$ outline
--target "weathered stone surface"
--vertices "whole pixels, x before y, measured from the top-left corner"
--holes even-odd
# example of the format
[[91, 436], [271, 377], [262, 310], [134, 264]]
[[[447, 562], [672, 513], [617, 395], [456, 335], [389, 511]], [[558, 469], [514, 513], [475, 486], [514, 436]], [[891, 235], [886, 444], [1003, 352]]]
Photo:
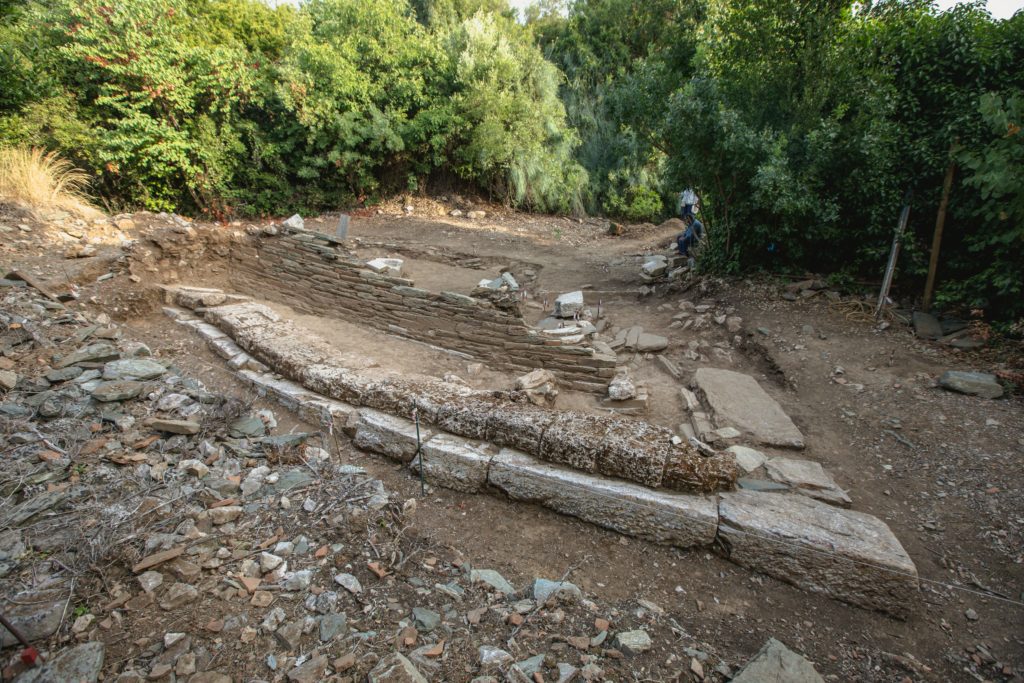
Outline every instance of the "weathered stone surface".
[[636, 350], [640, 352], [651, 352], [660, 351], [666, 349], [668, 345], [668, 339], [662, 336], [648, 333], [642, 333], [638, 335], [635, 346]]
[[597, 464], [597, 454], [601, 450], [609, 424], [607, 419], [596, 416], [572, 412], [563, 412], [557, 414], [544, 433], [539, 454], [541, 458], [553, 463], [563, 464], [585, 472], [594, 472]]
[[454, 396], [436, 409], [435, 425], [440, 429], [471, 439], [482, 440], [486, 438], [488, 417], [491, 408], [500, 405], [495, 401], [487, 397], [468, 397]]
[[486, 426], [486, 439], [498, 446], [511, 448], [535, 454], [540, 453], [542, 435], [554, 419], [555, 414], [550, 411], [523, 404], [495, 403], [488, 412]]
[[[13, 390], [17, 384], [18, 376], [15, 372], [7, 370], [0, 370], [0, 388], [7, 390]], [[49, 381], [55, 381], [54, 379]]]
[[135, 381], [108, 381], [99, 383], [91, 392], [92, 397], [98, 401], [107, 402], [122, 401], [137, 397], [141, 392], [145, 385], [143, 383]]
[[844, 507], [849, 507], [852, 502], [846, 492], [839, 487], [832, 476], [817, 462], [784, 458], [772, 458], [766, 462], [766, 470], [770, 479], [794, 487], [798, 492], [823, 501]]
[[300, 214], [294, 214], [283, 222], [282, 225], [287, 228], [300, 231], [304, 229], [304, 221]]
[[759, 451], [748, 447], [738, 445], [734, 445], [725, 450], [729, 452], [733, 453], [738, 467], [744, 472], [749, 473], [764, 465], [766, 461], [766, 456]]
[[125, 359], [108, 362], [103, 368], [103, 380], [148, 380], [156, 378], [164, 374], [167, 369], [162, 365], [154, 361], [145, 359]]
[[551, 580], [540, 578], [535, 580], [532, 588], [534, 600], [539, 604], [546, 604], [553, 598], [558, 602], [573, 602], [583, 599], [582, 591], [574, 584], [570, 582], [562, 580]]
[[498, 571], [488, 569], [478, 570], [473, 568], [470, 572], [470, 581], [475, 583], [480, 582], [485, 583], [500, 592], [509, 595], [515, 592], [514, 588]]
[[473, 493], [478, 491], [486, 484], [488, 467], [492, 458], [472, 442], [461, 438], [441, 433], [423, 444], [420, 456], [413, 459], [409, 467], [418, 473], [422, 464], [425, 480], [432, 484], [455, 490]]
[[571, 318], [584, 308], [584, 297], [582, 291], [575, 291], [559, 295], [555, 300], [554, 305], [554, 316], [561, 318]]
[[839, 509], [803, 496], [742, 491], [720, 494], [718, 538], [728, 550], [729, 558], [738, 564], [770, 575], [804, 589], [825, 594], [853, 604], [899, 615], [904, 615], [918, 585], [916, 567], [889, 528], [879, 519], [863, 513]]
[[803, 435], [777, 402], [768, 395], [751, 376], [723, 369], [701, 368], [695, 372], [694, 380], [714, 412], [717, 423], [731, 425], [758, 442], [768, 445], [796, 448], [803, 448], [805, 444]]
[[665, 466], [674, 449], [672, 442], [673, 433], [667, 429], [655, 426], [645, 422], [626, 420], [618, 420], [611, 424], [605, 435], [597, 455], [596, 471], [607, 476], [619, 477], [653, 487], [660, 487]]
[[801, 656], [792, 651], [776, 639], [770, 638], [758, 653], [737, 673], [736, 677], [732, 679], [733, 683], [824, 683], [822, 678], [815, 670], [813, 664]]
[[119, 353], [115, 347], [108, 343], [102, 342], [83, 347], [57, 362], [54, 367], [59, 369], [84, 362], [101, 362], [115, 359], [119, 357]]
[[[60, 625], [66, 601], [66, 594], [58, 590], [41, 593], [23, 593], [13, 596], [17, 603], [3, 604], [3, 613], [25, 636], [31, 642], [44, 640], [54, 633]], [[17, 639], [4, 628], [0, 627], [0, 646], [5, 648], [17, 644]]]
[[378, 258], [368, 261], [365, 266], [377, 273], [394, 276], [400, 276], [404, 262], [402, 259], [392, 258]]
[[183, 420], [173, 420], [158, 418], [150, 418], [144, 421], [145, 425], [155, 430], [177, 434], [192, 435], [198, 433], [200, 426], [198, 422]]
[[931, 315], [922, 311], [914, 311], [912, 315], [912, 322], [917, 336], [926, 339], [933, 340], [938, 339], [943, 336], [942, 327], [938, 319]]
[[717, 507], [714, 498], [653, 491], [641, 486], [587, 474], [541, 462], [520, 452], [504, 449], [490, 462], [489, 482], [514, 499], [538, 503], [555, 510], [613, 530], [665, 544], [683, 547], [710, 544], [714, 539], [717, 523]]
[[[417, 433], [415, 422], [391, 416], [372, 409], [359, 410], [359, 416], [354, 441], [355, 445], [362, 449], [381, 454], [404, 463], [411, 461], [417, 449]], [[420, 441], [426, 441], [432, 436], [433, 432], [420, 425]]]
[[1000, 398], [1003, 394], [1003, 389], [993, 374], [979, 372], [947, 371], [940, 377], [939, 384], [945, 389], [969, 395], [976, 395], [981, 397], [993, 399]]
[[650, 636], [643, 629], [617, 633], [615, 639], [615, 643], [618, 648], [627, 654], [639, 654], [647, 651], [651, 649], [653, 645]]
[[288, 680], [292, 683], [318, 683], [324, 680], [328, 664], [328, 658], [324, 655], [317, 655], [308, 660], [300, 666], [294, 668], [288, 672]]
[[368, 683], [428, 683], [426, 679], [406, 657], [399, 653], [395, 653], [381, 660], [368, 674]]
[[102, 642], [89, 642], [78, 646], [64, 649], [40, 666], [28, 670], [16, 679], [17, 683], [48, 683], [52, 682], [85, 683], [94, 683], [98, 680], [103, 666], [105, 647]]

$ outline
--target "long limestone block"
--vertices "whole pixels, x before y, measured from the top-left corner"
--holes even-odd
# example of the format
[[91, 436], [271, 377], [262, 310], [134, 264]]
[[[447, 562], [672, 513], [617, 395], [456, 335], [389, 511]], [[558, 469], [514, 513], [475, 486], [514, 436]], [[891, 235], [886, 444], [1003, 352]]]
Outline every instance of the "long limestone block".
[[486, 438], [497, 445], [531, 453], [539, 453], [544, 432], [554, 419], [552, 411], [530, 405], [526, 403], [495, 404], [487, 416]]
[[[359, 448], [381, 454], [404, 463], [411, 462], [417, 449], [417, 429], [412, 421], [396, 417], [371, 409], [361, 409], [355, 429], [354, 444]], [[419, 433], [421, 442], [429, 440], [433, 432], [421, 426]]]
[[503, 448], [491, 462], [488, 481], [514, 499], [541, 504], [552, 509], [619, 532], [660, 543], [682, 547], [710, 544], [714, 539], [718, 522], [717, 507], [714, 497], [679, 494], [653, 490], [637, 485], [588, 474], [542, 462], [518, 451]]
[[708, 368], [699, 368], [694, 375], [694, 382], [703, 393], [714, 413], [719, 426], [732, 426], [762, 444], [794, 448], [803, 448], [805, 443], [803, 435], [777, 402], [767, 394], [752, 376], [727, 370]]
[[563, 412], [558, 414], [545, 431], [541, 442], [540, 457], [549, 462], [563, 464], [585, 472], [595, 472], [598, 455], [611, 422], [603, 417], [572, 412]]
[[425, 480], [429, 483], [455, 490], [473, 493], [477, 492], [486, 484], [489, 465], [493, 456], [486, 453], [482, 448], [471, 441], [445, 434], [439, 434], [423, 444], [420, 455], [410, 463], [410, 468], [417, 474], [423, 466]]
[[903, 616], [918, 587], [916, 567], [892, 532], [884, 522], [868, 514], [842, 509], [799, 495], [738, 491], [720, 494], [718, 537], [727, 549], [729, 558], [738, 564], [765, 573], [809, 591], [818, 592], [849, 603]]
[[597, 456], [597, 471], [603, 475], [619, 477], [638, 482], [651, 487], [657, 487], [661, 485], [666, 462], [673, 449], [671, 441], [673, 433], [669, 430], [642, 422], [622, 420], [613, 424], [606, 433]]

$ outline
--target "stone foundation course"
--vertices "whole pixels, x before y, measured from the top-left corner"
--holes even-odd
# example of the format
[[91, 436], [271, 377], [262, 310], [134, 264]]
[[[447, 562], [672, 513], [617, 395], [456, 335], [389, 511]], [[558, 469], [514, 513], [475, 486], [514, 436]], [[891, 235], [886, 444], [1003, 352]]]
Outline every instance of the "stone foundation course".
[[[331, 364], [331, 350], [321, 339], [299, 330], [261, 305], [246, 303], [199, 308], [210, 324], [176, 308], [165, 309], [174, 319], [197, 330], [211, 345], [222, 344], [225, 333], [243, 350], [233, 358], [239, 377], [309, 420], [350, 435], [357, 446], [402, 463], [434, 485], [470, 493], [496, 491], [512, 499], [537, 504], [617, 532], [676, 547], [715, 547], [736, 563], [816, 593], [900, 617], [908, 612], [918, 585], [916, 567], [886, 524], [873, 516], [839, 508], [796, 494], [731, 491], [736, 472], [731, 452], [719, 457], [687, 459], [688, 451], [661, 440], [662, 429], [646, 423], [540, 409], [502, 392], [483, 392], [426, 378], [355, 372]], [[267, 372], [264, 363], [292, 380]], [[413, 418], [420, 417], [419, 436]]]

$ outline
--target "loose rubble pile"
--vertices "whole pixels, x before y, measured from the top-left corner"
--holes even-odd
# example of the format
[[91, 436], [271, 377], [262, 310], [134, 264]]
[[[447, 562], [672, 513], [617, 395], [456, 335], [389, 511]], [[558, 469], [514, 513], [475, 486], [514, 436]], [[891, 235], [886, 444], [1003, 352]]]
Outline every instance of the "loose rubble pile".
[[[397, 500], [361, 468], [339, 462], [336, 441], [314, 433], [276, 433], [276, 415], [210, 391], [144, 345], [127, 339], [105, 315], [86, 316], [22, 288], [0, 301], [0, 369], [0, 483], [7, 502], [0, 518], [0, 610], [42, 653], [45, 662], [29, 668], [14, 649], [5, 652], [3, 677], [25, 683], [73, 680], [233, 682], [253, 680], [322, 681], [596, 681], [644, 675], [661, 681], [689, 674], [700, 680], [726, 680], [734, 673], [709, 644], [697, 642], [652, 602], [610, 608], [591, 601], [566, 577], [515, 587], [496, 571], [470, 566], [457, 549], [429, 547], [409, 529], [417, 503]], [[12, 635], [4, 632], [4, 648], [16, 644]]]

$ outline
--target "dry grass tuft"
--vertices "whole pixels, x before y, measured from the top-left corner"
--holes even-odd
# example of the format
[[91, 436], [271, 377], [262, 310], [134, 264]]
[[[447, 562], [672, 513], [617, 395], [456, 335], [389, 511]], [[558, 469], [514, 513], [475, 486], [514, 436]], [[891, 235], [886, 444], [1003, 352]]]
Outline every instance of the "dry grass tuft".
[[87, 192], [89, 177], [55, 152], [47, 152], [39, 148], [8, 147], [0, 149], [0, 198], [25, 206], [34, 212], [60, 210], [85, 217], [91, 217], [100, 213], [92, 205]]

